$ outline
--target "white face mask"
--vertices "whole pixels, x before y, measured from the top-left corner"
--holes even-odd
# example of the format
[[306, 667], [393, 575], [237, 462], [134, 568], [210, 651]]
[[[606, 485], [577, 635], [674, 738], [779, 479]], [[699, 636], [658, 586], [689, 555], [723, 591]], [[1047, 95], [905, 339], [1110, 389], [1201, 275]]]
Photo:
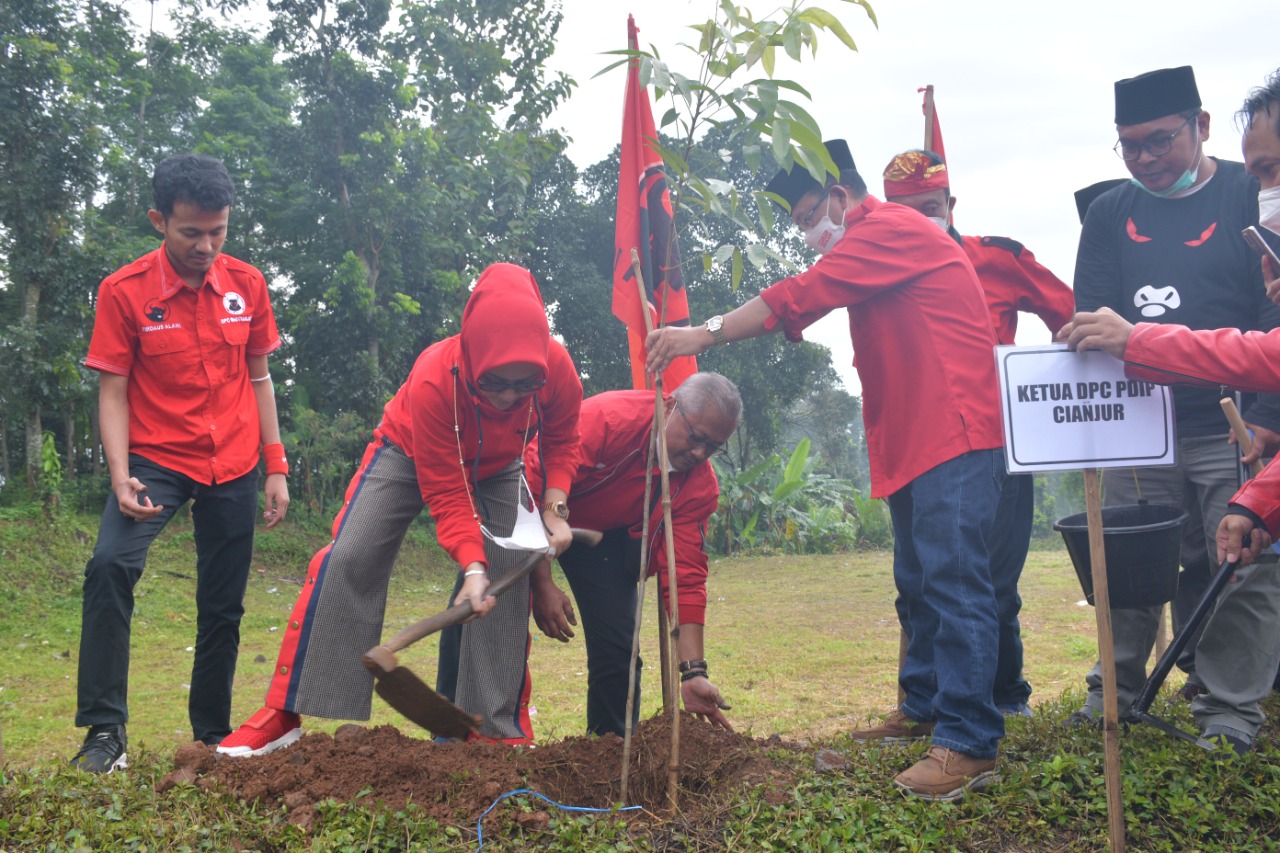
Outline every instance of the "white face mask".
[[1280, 234], [1280, 185], [1269, 189], [1261, 190], [1258, 195], [1259, 215], [1259, 224], [1275, 233]]
[[838, 242], [845, 232], [842, 215], [842, 224], [837, 225], [830, 219], [829, 212], [830, 201], [828, 197], [828, 212], [820, 220], [804, 233], [804, 240], [807, 245], [819, 253], [825, 255]]
[[947, 231], [949, 227], [949, 223], [946, 217], [927, 217], [930, 221], [944, 231]]

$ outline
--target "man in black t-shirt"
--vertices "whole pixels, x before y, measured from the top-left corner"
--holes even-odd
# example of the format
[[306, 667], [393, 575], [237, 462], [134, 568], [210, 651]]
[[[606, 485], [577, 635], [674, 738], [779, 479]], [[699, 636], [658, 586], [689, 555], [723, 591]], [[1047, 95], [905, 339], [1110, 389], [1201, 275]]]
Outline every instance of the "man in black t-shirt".
[[[1115, 83], [1117, 151], [1134, 179], [1101, 195], [1089, 206], [1080, 238], [1074, 284], [1077, 312], [1109, 307], [1132, 322], [1175, 323], [1201, 329], [1230, 327], [1268, 330], [1280, 326], [1280, 310], [1267, 300], [1258, 258], [1241, 239], [1241, 228], [1258, 222], [1258, 183], [1237, 163], [1216, 160], [1203, 154], [1211, 119], [1203, 109], [1190, 66], [1155, 71]], [[1214, 533], [1239, 482], [1239, 460], [1219, 404], [1223, 389], [1175, 387], [1177, 466], [1161, 468], [1112, 469], [1103, 473], [1106, 505], [1146, 502], [1183, 506], [1188, 512], [1178, 596], [1174, 603], [1175, 628], [1188, 616], [1212, 574]], [[1189, 698], [1205, 739], [1222, 738], [1237, 752], [1248, 750], [1264, 718], [1258, 704], [1269, 688], [1275, 669], [1250, 652], [1257, 637], [1276, 630], [1273, 621], [1280, 608], [1280, 572], [1269, 566], [1242, 570], [1241, 580], [1222, 595], [1202, 634], [1179, 663], [1189, 674], [1180, 696]], [[1126, 713], [1142, 683], [1158, 624], [1159, 608], [1113, 610], [1119, 707]], [[1245, 417], [1260, 441], [1273, 451], [1280, 439], [1280, 400], [1267, 397], [1245, 401]], [[1072, 719], [1078, 722], [1099, 719], [1102, 707], [1100, 667], [1088, 675], [1089, 697]]]

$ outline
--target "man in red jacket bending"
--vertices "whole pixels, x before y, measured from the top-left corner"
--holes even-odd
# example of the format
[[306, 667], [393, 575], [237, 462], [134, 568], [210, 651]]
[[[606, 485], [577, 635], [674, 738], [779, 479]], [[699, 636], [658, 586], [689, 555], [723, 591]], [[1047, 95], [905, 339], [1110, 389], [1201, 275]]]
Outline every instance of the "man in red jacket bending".
[[[591, 734], [623, 733], [635, 616], [647, 461], [654, 414], [654, 394], [648, 391], [611, 391], [585, 399], [580, 414], [581, 453], [568, 504], [573, 526], [604, 531], [602, 543], [593, 549], [571, 548], [558, 558], [581, 612], [588, 659], [587, 729]], [[722, 375], [704, 372], [692, 375], [663, 400], [663, 422], [668, 447], [673, 539], [675, 544], [679, 627], [678, 653], [684, 709], [725, 728], [731, 728], [721, 709], [728, 707], [711, 680], [703, 646], [708, 561], [703, 547], [708, 519], [718, 506], [719, 485], [709, 460], [728, 440], [740, 421], [742, 405], [737, 387]], [[566, 643], [573, 636], [574, 610], [567, 596], [552, 582], [549, 561], [536, 569], [531, 580], [536, 624], [548, 636]], [[667, 602], [668, 571], [658, 473], [655, 467], [650, 507], [649, 534], [650, 575], [656, 573], [662, 602]], [[536, 491], [542, 475], [536, 443], [525, 453], [531, 488]], [[633, 726], [638, 716], [641, 661], [637, 661]]]

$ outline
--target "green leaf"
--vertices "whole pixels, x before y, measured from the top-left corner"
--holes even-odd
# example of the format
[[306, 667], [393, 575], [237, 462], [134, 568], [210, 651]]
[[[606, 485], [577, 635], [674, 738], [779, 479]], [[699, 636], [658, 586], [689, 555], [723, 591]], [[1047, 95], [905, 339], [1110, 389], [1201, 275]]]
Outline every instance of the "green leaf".
[[764, 49], [762, 57], [762, 66], [766, 74], [771, 78], [773, 78], [776, 60], [776, 53], [774, 45], [770, 44]]
[[745, 252], [747, 259], [752, 265], [758, 269], [764, 267], [768, 261], [768, 254], [764, 245], [759, 243], [751, 243], [746, 246]]
[[733, 251], [732, 262], [732, 268], [731, 287], [736, 291], [741, 282], [743, 271], [743, 257], [741, 252], [736, 246]]
[[787, 464], [784, 475], [784, 479], [789, 481], [799, 479], [802, 473], [809, 454], [810, 446], [810, 439], [806, 436], [798, 443]]
[[786, 27], [783, 32], [783, 46], [788, 56], [795, 61], [800, 61], [800, 55], [802, 44], [802, 34], [801, 27], [793, 20], [788, 22]]
[[789, 162], [788, 155], [790, 151], [790, 122], [780, 118], [773, 121], [771, 131], [771, 140], [772, 152], [776, 161], [781, 164]]

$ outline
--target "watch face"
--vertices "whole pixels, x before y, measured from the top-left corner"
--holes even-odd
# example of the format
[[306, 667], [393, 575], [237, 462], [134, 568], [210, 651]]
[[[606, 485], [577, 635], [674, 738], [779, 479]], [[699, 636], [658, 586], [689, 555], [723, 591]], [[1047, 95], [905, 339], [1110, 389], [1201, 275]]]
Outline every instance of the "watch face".
[[722, 323], [722, 316], [716, 315], [707, 320], [706, 325], [708, 329], [713, 332], [720, 330]]

